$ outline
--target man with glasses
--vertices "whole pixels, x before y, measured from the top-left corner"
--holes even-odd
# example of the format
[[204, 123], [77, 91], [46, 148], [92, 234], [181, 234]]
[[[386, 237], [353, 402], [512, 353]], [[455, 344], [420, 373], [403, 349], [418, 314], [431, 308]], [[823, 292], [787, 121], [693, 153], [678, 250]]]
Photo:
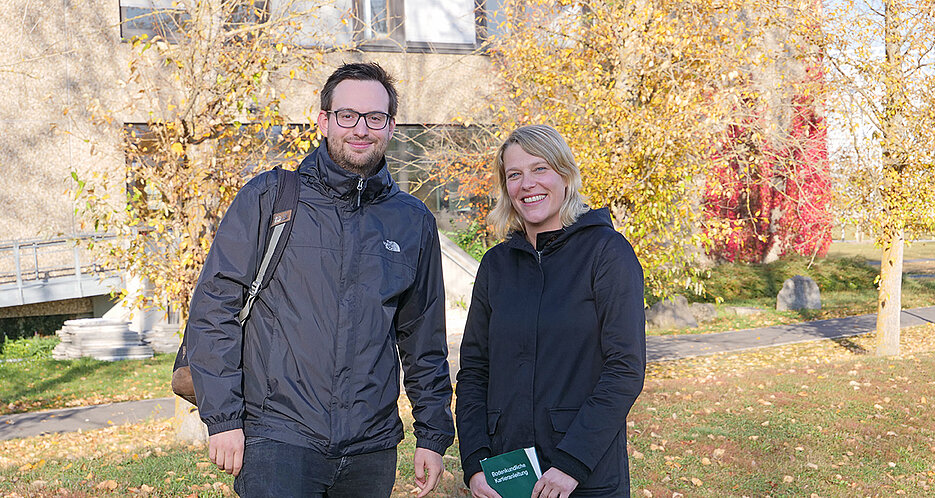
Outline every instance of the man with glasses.
[[384, 155], [395, 126], [397, 94], [391, 77], [377, 64], [345, 64], [331, 75], [322, 89], [318, 128], [327, 139], [300, 164], [299, 204], [292, 215], [294, 225], [268, 286], [260, 290], [243, 327], [236, 320], [261, 259], [277, 186], [274, 172], [261, 173], [240, 191], [222, 221], [193, 296], [187, 334], [188, 357], [201, 416], [209, 430], [209, 457], [222, 469], [235, 475], [235, 490], [242, 496], [286, 496], [369, 497], [390, 496], [396, 477], [396, 447], [403, 438], [403, 427], [397, 412], [401, 361], [407, 395], [412, 404], [416, 445], [414, 467], [420, 498], [434, 489], [443, 471], [442, 455], [453, 442], [454, 431], [450, 407], [452, 389], [448, 372], [440, 250], [435, 220], [422, 202], [400, 191], [389, 175]]

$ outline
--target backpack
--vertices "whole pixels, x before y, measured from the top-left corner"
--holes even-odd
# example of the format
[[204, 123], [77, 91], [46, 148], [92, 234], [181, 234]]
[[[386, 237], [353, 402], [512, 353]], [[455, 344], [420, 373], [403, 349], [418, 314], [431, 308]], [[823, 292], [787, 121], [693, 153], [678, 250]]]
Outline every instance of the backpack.
[[[242, 327], [249, 316], [253, 303], [260, 291], [268, 285], [274, 270], [280, 260], [293, 225], [294, 214], [298, 204], [299, 192], [299, 172], [276, 167], [277, 181], [277, 192], [274, 200], [273, 211], [267, 231], [267, 243], [255, 277], [251, 285], [243, 307], [237, 316]], [[187, 325], [173, 367], [171, 384], [173, 392], [192, 404], [197, 405], [191, 374], [187, 357]]]

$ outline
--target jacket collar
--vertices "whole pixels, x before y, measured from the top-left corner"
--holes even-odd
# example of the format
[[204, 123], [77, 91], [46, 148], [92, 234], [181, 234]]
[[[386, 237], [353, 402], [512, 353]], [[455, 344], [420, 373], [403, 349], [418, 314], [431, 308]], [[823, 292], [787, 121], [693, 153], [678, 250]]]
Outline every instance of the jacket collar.
[[375, 174], [366, 178], [346, 170], [338, 165], [331, 159], [327, 149], [327, 142], [322, 140], [322, 144], [313, 151], [303, 160], [298, 169], [304, 180], [331, 198], [340, 199], [357, 203], [359, 198], [360, 203], [370, 203], [395, 194], [399, 189], [389, 173], [385, 158], [382, 158]]
[[[593, 226], [607, 226], [613, 228], [608, 207], [599, 209], [591, 209], [582, 214], [573, 224], [560, 230], [539, 234], [538, 241], [544, 247], [538, 247], [538, 253], [548, 253], [562, 246], [573, 234]], [[515, 231], [510, 234], [507, 246], [529, 252], [536, 252], [536, 248], [526, 239], [524, 232]]]

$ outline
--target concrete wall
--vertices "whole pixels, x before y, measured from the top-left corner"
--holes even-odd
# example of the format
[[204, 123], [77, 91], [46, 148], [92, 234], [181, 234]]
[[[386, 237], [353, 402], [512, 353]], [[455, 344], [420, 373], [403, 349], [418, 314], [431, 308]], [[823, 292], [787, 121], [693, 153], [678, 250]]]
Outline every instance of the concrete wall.
[[0, 3], [0, 103], [0, 171], [3, 181], [0, 193], [0, 239], [31, 238], [75, 232], [74, 205], [65, 191], [70, 181], [70, 171], [74, 168], [91, 166], [92, 158], [89, 144], [84, 141], [87, 122], [83, 101], [87, 98], [100, 98], [106, 103], [115, 93], [115, 81], [124, 64], [119, 56], [118, 9], [101, 7], [117, 2], [70, 2], [59, 0], [13, 0]]
[[[88, 106], [119, 110], [128, 100], [126, 86], [120, 81], [127, 77], [128, 46], [120, 41], [119, 0], [10, 0], [0, 3], [0, 178], [0, 240], [45, 237], [78, 232], [74, 200], [67, 190], [74, 185], [70, 173], [75, 170], [84, 177], [93, 172], [107, 176], [122, 186], [125, 162], [119, 148], [118, 131], [123, 122], [140, 122], [141, 116], [119, 115], [109, 132], [91, 124]], [[320, 83], [339, 63], [362, 60], [377, 60], [399, 79], [400, 105], [398, 124], [440, 124], [452, 122], [456, 116], [474, 115], [482, 118], [484, 96], [492, 89], [488, 57], [479, 55], [364, 52], [344, 52], [328, 55], [318, 81], [282, 83], [289, 97], [282, 110], [290, 122], [305, 123], [308, 117], [317, 115]]]

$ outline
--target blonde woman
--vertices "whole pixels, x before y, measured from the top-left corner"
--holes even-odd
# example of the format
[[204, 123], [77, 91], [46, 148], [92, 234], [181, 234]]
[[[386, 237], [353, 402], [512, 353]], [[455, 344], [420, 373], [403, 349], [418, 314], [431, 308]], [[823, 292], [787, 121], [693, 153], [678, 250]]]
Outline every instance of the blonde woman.
[[534, 445], [544, 474], [534, 487], [533, 497], [629, 496], [629, 476], [626, 446], [626, 416], [643, 387], [645, 352], [642, 269], [629, 243], [613, 228], [608, 209], [589, 209], [582, 198], [580, 173], [569, 146], [556, 130], [543, 124], [517, 128], [501, 146], [494, 161], [498, 198], [488, 221], [506, 240], [488, 251], [479, 267], [461, 349], [461, 368], [458, 375], [456, 416], [464, 478], [474, 497], [498, 497], [486, 481], [479, 462], [483, 458]]

